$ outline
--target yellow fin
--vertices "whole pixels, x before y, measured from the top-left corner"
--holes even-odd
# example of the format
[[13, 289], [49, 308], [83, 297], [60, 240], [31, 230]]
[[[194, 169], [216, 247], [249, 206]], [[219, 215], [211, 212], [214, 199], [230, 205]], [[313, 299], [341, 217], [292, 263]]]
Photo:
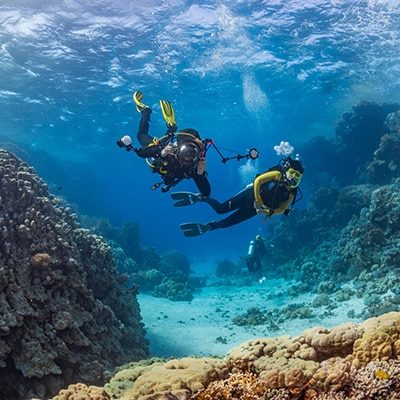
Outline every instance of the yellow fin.
[[142, 102], [144, 95], [143, 93], [139, 91], [135, 91], [133, 94], [133, 100], [136, 105], [136, 108], [138, 112], [140, 112], [145, 109], [149, 107]]
[[165, 120], [168, 127], [175, 127], [176, 125], [175, 115], [174, 110], [171, 103], [169, 101], [161, 100], [160, 100], [160, 106], [164, 120]]

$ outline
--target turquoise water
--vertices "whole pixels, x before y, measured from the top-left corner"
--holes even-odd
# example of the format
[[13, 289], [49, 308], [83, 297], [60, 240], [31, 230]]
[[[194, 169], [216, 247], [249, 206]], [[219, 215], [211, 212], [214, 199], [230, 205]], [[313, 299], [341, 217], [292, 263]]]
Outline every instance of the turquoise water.
[[[217, 154], [210, 150], [207, 167], [215, 198], [224, 200], [252, 181], [255, 173], [261, 172], [279, 160], [272, 147], [287, 139], [297, 150], [315, 136], [334, 137], [335, 123], [360, 100], [400, 102], [400, 71], [399, 67], [400, 7], [397, 1], [272, 0], [268, 1], [92, 1], [2, 1], [0, 5], [0, 144], [12, 150], [35, 167], [55, 194], [62, 196], [82, 214], [107, 218], [116, 225], [129, 221], [138, 222], [141, 230], [141, 243], [153, 246], [159, 251], [174, 248], [196, 258], [229, 254], [234, 257], [245, 254], [249, 240], [257, 233], [268, 234], [268, 225], [255, 218], [230, 229], [213, 232], [203, 237], [185, 239], [177, 226], [182, 222], [193, 221], [207, 222], [216, 216], [204, 205], [183, 209], [174, 209], [168, 194], [149, 190], [157, 179], [141, 159], [118, 148], [114, 140], [125, 134], [135, 135], [139, 118], [132, 101], [132, 91], [139, 89], [145, 93], [145, 99], [153, 109], [151, 133], [160, 137], [166, 129], [157, 103], [161, 97], [174, 103], [179, 128], [194, 127], [205, 137], [212, 137], [228, 156], [255, 146], [261, 151], [260, 158], [255, 162], [230, 162], [222, 165]], [[302, 186], [306, 198], [297, 207], [305, 207], [311, 195], [312, 176], [307, 175], [307, 167], [312, 161], [312, 154], [303, 157], [306, 172]], [[193, 183], [188, 181], [179, 185], [179, 190], [195, 190]]]

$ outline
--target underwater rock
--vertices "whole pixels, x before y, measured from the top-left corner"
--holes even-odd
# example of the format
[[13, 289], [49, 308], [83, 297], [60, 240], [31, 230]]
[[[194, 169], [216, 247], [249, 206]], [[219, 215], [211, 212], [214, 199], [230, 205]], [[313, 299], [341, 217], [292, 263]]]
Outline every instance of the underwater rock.
[[336, 137], [338, 162], [342, 167], [343, 171], [340, 175], [347, 176], [348, 184], [359, 175], [363, 174], [366, 163], [372, 160], [374, 152], [377, 149], [382, 136], [386, 133], [388, 129], [385, 122], [388, 115], [399, 110], [400, 105], [383, 103], [381, 104], [370, 102], [362, 102], [352, 107], [352, 111], [345, 113], [337, 124], [335, 129]]
[[49, 266], [51, 262], [51, 258], [49, 254], [47, 253], [38, 253], [31, 257], [31, 264], [36, 267], [41, 268]]
[[370, 182], [376, 184], [383, 184], [388, 183], [393, 179], [400, 176], [400, 132], [392, 132], [382, 136], [378, 147], [374, 154], [374, 159], [368, 164], [367, 169], [368, 177]]
[[267, 315], [264, 314], [259, 308], [255, 307], [252, 307], [247, 310], [245, 314], [234, 317], [232, 321], [234, 325], [243, 326], [248, 326], [248, 325], [252, 326], [265, 324], [267, 321]]
[[134, 286], [144, 293], [148, 293], [156, 297], [164, 297], [170, 300], [177, 301], [190, 301], [193, 297], [193, 292], [198, 288], [204, 286], [204, 282], [200, 279], [190, 275], [192, 272], [188, 258], [182, 253], [171, 250], [160, 256], [153, 247], [141, 247], [138, 241], [139, 233], [139, 228], [137, 224], [131, 223], [124, 224], [122, 228], [118, 228], [112, 227], [108, 221], [85, 216], [83, 219], [86, 225], [103, 235], [108, 239], [115, 259], [118, 272], [123, 275], [127, 275], [126, 286]]
[[192, 292], [185, 284], [169, 278], [164, 278], [161, 283], [154, 287], [152, 291], [152, 295], [156, 297], [164, 297], [170, 300], [175, 301], [190, 301], [194, 298]]
[[388, 114], [386, 118], [385, 123], [390, 132], [395, 133], [400, 133], [400, 110], [396, 111], [389, 114]]
[[[305, 399], [323, 400], [346, 399], [389, 399], [388, 394], [400, 393], [400, 312], [387, 314], [367, 320], [360, 324], [345, 324], [332, 328], [315, 327], [307, 330], [301, 335], [296, 337], [284, 336], [272, 338], [261, 338], [248, 341], [233, 349], [223, 358], [194, 358], [188, 357], [166, 361], [160, 359], [134, 363], [121, 367], [103, 388], [97, 388], [100, 394], [104, 389], [113, 400], [147, 400], [151, 399], [180, 400], [209, 400], [213, 399], [228, 400], [237, 399], [242, 400], [263, 399], [286, 400]], [[87, 388], [83, 387], [82, 394], [87, 392]], [[56, 397], [52, 400], [62, 400]]]
[[0, 238], [0, 389], [1, 397], [15, 400], [36, 397], [44, 398], [57, 392], [60, 388], [73, 381], [100, 384], [103, 379], [103, 371], [130, 359], [140, 359], [146, 356], [148, 351], [136, 298], [125, 290], [118, 281], [111, 250], [102, 238], [80, 227], [74, 214], [67, 208], [61, 207], [58, 200], [49, 194], [47, 187], [31, 168], [10, 153], [0, 150]]
[[217, 277], [221, 277], [226, 276], [238, 274], [240, 271], [240, 267], [237, 265], [232, 261], [228, 259], [224, 259], [222, 260], [217, 262], [216, 265], [215, 273]]

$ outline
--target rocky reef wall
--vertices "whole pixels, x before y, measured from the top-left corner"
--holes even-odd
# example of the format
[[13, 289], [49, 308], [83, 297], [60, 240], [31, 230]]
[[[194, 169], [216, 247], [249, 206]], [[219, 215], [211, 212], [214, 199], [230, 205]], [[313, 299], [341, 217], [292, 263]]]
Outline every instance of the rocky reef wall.
[[125, 289], [118, 280], [111, 249], [102, 238], [82, 228], [78, 223], [76, 217], [68, 208], [62, 207], [58, 199], [50, 195], [47, 187], [31, 168], [9, 152], [0, 149], [0, 398], [17, 400], [33, 397], [44, 397], [54, 394], [62, 387], [72, 382], [81, 381], [100, 385], [104, 378], [104, 371], [124, 362], [146, 358], [148, 351], [137, 298]]

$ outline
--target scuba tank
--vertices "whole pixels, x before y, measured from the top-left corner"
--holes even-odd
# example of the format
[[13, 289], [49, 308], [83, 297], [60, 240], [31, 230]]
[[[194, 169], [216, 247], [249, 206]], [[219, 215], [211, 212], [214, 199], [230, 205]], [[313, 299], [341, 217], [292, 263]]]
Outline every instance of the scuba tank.
[[253, 240], [255, 239], [251, 240], [249, 245], [248, 252], [248, 257], [252, 257], [254, 255], [255, 249], [255, 240]]

